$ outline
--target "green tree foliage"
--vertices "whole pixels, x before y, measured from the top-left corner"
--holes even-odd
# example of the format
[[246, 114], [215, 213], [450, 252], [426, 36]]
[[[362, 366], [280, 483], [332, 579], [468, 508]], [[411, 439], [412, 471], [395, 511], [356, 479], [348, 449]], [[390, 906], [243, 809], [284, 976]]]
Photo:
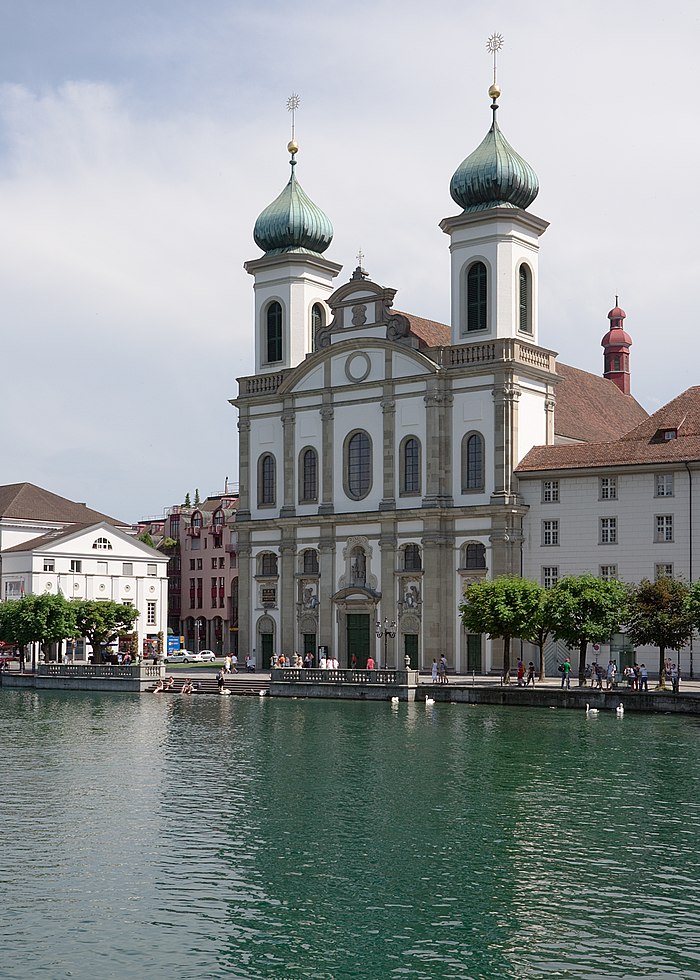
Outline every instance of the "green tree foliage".
[[616, 580], [604, 581], [587, 572], [579, 576], [569, 576], [560, 580], [550, 592], [550, 610], [553, 636], [564, 641], [568, 649], [579, 649], [579, 666], [578, 670], [579, 684], [584, 686], [587, 643], [602, 643], [608, 641], [611, 635], [620, 629], [620, 624], [626, 621], [627, 592], [623, 584]]
[[539, 648], [539, 680], [545, 680], [545, 672], [544, 647], [553, 627], [552, 611], [552, 597], [551, 590], [541, 588], [539, 613], [533, 624], [533, 632], [524, 638]]
[[159, 550], [166, 552], [170, 551], [177, 548], [178, 542], [173, 537], [166, 536], [161, 543], [159, 547]]
[[142, 534], [138, 536], [138, 540], [150, 547], [155, 549], [155, 544], [151, 534], [147, 532], [143, 532]]
[[92, 646], [95, 662], [100, 662], [102, 648], [115, 640], [118, 636], [131, 628], [140, 613], [134, 607], [122, 605], [113, 601], [79, 600], [72, 603], [76, 609], [76, 623], [77, 635], [86, 637]]
[[536, 634], [541, 617], [544, 591], [541, 586], [532, 581], [517, 577], [502, 576], [494, 579], [473, 583], [466, 588], [460, 610], [464, 627], [470, 632], [487, 634], [491, 638], [500, 638], [504, 641], [503, 672], [507, 683], [510, 675], [510, 642], [513, 637], [529, 639]]
[[191, 508], [191, 500], [189, 491], [188, 491], [185, 496], [183, 506], [187, 508]]
[[194, 505], [195, 507], [199, 506], [201, 502], [200, 497], [199, 489], [197, 487], [195, 490]]
[[666, 650], [680, 650], [690, 641], [696, 620], [693, 609], [692, 590], [682, 581], [664, 577], [653, 582], [647, 579], [630, 589], [630, 599], [627, 632], [634, 646], [653, 645], [659, 648], [659, 677], [662, 677]]
[[21, 649], [23, 662], [25, 647], [32, 643], [40, 643], [46, 655], [51, 645], [75, 634], [76, 623], [74, 603], [70, 602], [60, 595], [27, 595], [20, 599], [7, 601], [0, 604], [0, 639], [13, 643]]

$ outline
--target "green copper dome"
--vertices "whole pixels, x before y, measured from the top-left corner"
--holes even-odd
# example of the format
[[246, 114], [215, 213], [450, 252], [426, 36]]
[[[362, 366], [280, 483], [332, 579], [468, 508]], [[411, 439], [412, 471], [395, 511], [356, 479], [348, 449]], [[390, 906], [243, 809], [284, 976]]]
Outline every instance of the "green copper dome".
[[333, 228], [331, 222], [324, 212], [310, 200], [295, 177], [296, 162], [293, 154], [291, 162], [292, 172], [288, 183], [280, 195], [258, 215], [254, 228], [254, 241], [268, 255], [274, 255], [295, 252], [323, 253], [331, 243], [333, 235]]
[[468, 212], [478, 211], [496, 207], [513, 207], [525, 209], [533, 202], [540, 190], [537, 176], [531, 167], [510, 145], [501, 132], [496, 121], [496, 112], [498, 105], [492, 104], [493, 123], [482, 143], [462, 162], [453, 175], [450, 186], [450, 193], [455, 202]]

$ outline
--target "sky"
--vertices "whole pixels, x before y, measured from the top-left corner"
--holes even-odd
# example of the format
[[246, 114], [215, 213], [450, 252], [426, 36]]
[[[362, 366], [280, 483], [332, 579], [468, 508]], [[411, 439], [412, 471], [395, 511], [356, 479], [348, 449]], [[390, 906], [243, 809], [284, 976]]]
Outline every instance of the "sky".
[[550, 222], [540, 250], [540, 342], [569, 364], [602, 374], [601, 340], [617, 293], [631, 338], [632, 392], [649, 413], [697, 382], [698, 334], [700, 131], [698, 124], [700, 5], [690, 0], [608, 0], [477, 3], [472, 1], [300, 0], [0, 0], [0, 328], [2, 332], [1, 484], [29, 481], [126, 521], [158, 515], [196, 489], [204, 497], [237, 480], [236, 378], [254, 373], [253, 291], [242, 263], [261, 254], [251, 237], [255, 218], [288, 182], [289, 94], [299, 93], [297, 179], [333, 222], [336, 236], [325, 257], [344, 265], [337, 284], [350, 277], [360, 247], [371, 279], [398, 290], [394, 308], [449, 323], [449, 251], [438, 221], [459, 211], [448, 194], [451, 174], [488, 131], [491, 64], [485, 41], [501, 32], [499, 126], [539, 175], [540, 194], [529, 210]]

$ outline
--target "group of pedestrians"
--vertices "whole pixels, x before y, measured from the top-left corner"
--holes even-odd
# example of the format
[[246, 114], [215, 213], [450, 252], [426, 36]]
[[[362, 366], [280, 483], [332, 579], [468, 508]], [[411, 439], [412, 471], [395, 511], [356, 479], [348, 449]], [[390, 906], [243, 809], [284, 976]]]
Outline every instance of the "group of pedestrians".
[[517, 685], [520, 686], [535, 686], [535, 666], [533, 661], [530, 661], [527, 666], [527, 672], [523, 660], [519, 658], [517, 665]]
[[448, 683], [447, 668], [447, 659], [445, 654], [443, 654], [439, 661], [434, 657], [431, 670], [431, 678], [433, 683], [437, 683], [444, 684]]

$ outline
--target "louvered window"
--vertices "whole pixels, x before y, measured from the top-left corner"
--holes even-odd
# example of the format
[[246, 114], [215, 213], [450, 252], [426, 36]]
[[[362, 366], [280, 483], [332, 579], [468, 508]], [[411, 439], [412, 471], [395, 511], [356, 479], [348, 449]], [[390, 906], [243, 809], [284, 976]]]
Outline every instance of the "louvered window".
[[420, 459], [419, 444], [417, 439], [411, 437], [406, 440], [404, 444], [403, 473], [403, 492], [408, 493], [416, 493], [420, 492]]
[[317, 499], [318, 491], [318, 476], [317, 455], [315, 450], [311, 449], [304, 450], [302, 458], [302, 501], [313, 501]]
[[325, 324], [325, 314], [323, 306], [319, 303], [317, 303], [312, 306], [311, 317], [312, 347], [312, 351], [318, 350], [317, 336], [319, 331]]
[[483, 262], [476, 262], [469, 269], [467, 275], [467, 332], [486, 330], [487, 326], [487, 269]]
[[532, 333], [532, 317], [531, 313], [532, 303], [531, 276], [529, 268], [523, 262], [519, 269], [519, 331]]
[[481, 490], [484, 486], [484, 445], [482, 436], [478, 433], [474, 433], [466, 438], [463, 448], [463, 490]]

